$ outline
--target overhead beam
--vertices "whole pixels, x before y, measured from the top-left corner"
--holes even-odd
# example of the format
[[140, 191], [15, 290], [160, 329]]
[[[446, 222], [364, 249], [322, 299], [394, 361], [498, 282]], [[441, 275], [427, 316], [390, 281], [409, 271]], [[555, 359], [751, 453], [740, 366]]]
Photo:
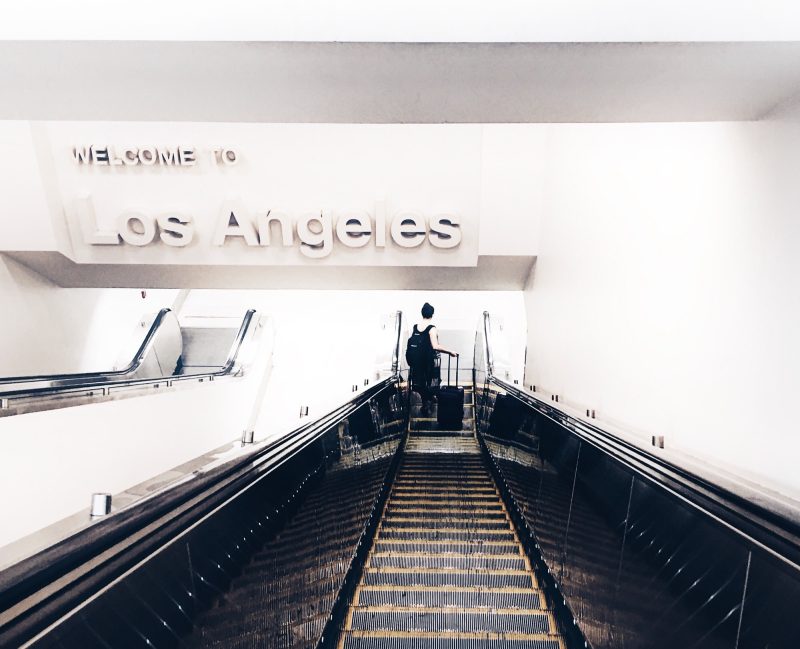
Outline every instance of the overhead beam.
[[0, 43], [0, 119], [45, 120], [337, 123], [463, 123], [720, 121], [757, 119], [800, 90], [800, 43], [436, 43], [163, 42], [13, 41]]

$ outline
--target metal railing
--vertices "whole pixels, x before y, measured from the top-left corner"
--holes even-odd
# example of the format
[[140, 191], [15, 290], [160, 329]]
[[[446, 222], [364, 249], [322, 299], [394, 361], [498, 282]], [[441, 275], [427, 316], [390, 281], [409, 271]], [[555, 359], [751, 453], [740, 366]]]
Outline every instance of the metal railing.
[[245, 314], [223, 365], [216, 370], [149, 378], [125, 378], [135, 373], [145, 359], [153, 344], [158, 330], [169, 309], [162, 309], [154, 321], [132, 361], [122, 370], [92, 373], [82, 373], [29, 377], [18, 377], [0, 381], [0, 407], [7, 409], [20, 402], [58, 397], [82, 397], [109, 396], [112, 391], [117, 391], [149, 387], [172, 387], [176, 382], [213, 380], [217, 378], [236, 375], [241, 371], [240, 354], [248, 337], [254, 335], [254, 326], [258, 320], [255, 309], [250, 309]]
[[392, 373], [395, 377], [399, 377], [401, 364], [401, 348], [402, 326], [402, 311], [398, 310], [395, 315], [396, 325], [396, 343], [394, 347], [392, 358]]
[[45, 389], [49, 387], [57, 388], [74, 385], [76, 383], [96, 383], [126, 376], [133, 373], [142, 365], [154, 342], [157, 333], [167, 315], [172, 311], [168, 308], [162, 308], [155, 317], [134, 356], [126, 366], [117, 370], [108, 370], [92, 372], [66, 373], [47, 375], [35, 375], [16, 377], [0, 377], [0, 394], [17, 390], [23, 390], [19, 386], [27, 383], [38, 384], [30, 389]]

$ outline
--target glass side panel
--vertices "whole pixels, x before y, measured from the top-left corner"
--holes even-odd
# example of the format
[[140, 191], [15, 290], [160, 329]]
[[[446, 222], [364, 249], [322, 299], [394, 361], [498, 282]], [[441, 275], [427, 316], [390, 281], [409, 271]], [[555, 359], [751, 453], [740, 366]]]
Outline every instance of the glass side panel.
[[800, 572], [763, 554], [754, 552], [752, 556], [739, 636], [738, 649], [797, 649], [800, 645]]
[[561, 587], [588, 640], [597, 648], [614, 646], [617, 630], [617, 589], [622, 557], [622, 546], [633, 481], [632, 476], [602, 452], [589, 444], [583, 442], [565, 544], [565, 568], [561, 575]]
[[626, 531], [621, 573], [616, 598], [619, 645], [664, 649], [677, 647], [705, 649], [734, 648], [749, 552], [741, 543], [698, 511], [643, 480], [637, 478], [634, 487]]

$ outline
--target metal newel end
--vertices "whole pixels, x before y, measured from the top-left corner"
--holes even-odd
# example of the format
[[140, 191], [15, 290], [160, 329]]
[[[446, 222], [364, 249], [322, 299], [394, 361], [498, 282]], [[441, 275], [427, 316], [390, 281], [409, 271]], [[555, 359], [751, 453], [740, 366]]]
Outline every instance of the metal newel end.
[[241, 440], [242, 444], [252, 444], [254, 441], [254, 430], [244, 430], [242, 434], [242, 438]]
[[663, 435], [652, 435], [652, 446], [663, 449], [665, 446], [665, 439]]
[[92, 518], [101, 517], [110, 513], [111, 509], [112, 496], [108, 493], [92, 493], [90, 514]]

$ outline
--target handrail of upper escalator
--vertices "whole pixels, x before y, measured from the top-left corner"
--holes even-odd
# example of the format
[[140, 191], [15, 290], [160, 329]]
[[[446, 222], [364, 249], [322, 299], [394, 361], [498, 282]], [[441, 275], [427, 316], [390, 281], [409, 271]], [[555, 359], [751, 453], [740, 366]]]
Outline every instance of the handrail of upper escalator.
[[488, 311], [483, 311], [483, 323], [485, 344], [486, 368], [487, 377], [492, 378], [494, 367], [490, 340], [491, 330], [490, 315]]
[[256, 309], [248, 309], [243, 319], [225, 362], [221, 368], [216, 372], [210, 373], [213, 375], [223, 375], [229, 373], [234, 367], [237, 361], [239, 353], [249, 330], [253, 318], [256, 312]]
[[[126, 508], [108, 515], [58, 543], [0, 572], [0, 634], [26, 616], [39, 616], [38, 608], [52, 593], [56, 584], [58, 592], [65, 593], [74, 585], [96, 581], [101, 568], [113, 579], [123, 575], [130, 566], [156, 553], [178, 535], [199, 524], [218, 507], [282, 465], [375, 396], [399, 384], [395, 376], [389, 376], [333, 410], [273, 441], [254, 445], [252, 450], [204, 470], [197, 470], [180, 481], [144, 497]], [[79, 592], [57, 606], [58, 610], [47, 612], [51, 617], [60, 615], [80, 604], [84, 595]], [[139, 549], [133, 558], [122, 561], [121, 557], [130, 555], [134, 545]]]
[[491, 383], [560, 426], [583, 441], [592, 445], [650, 482], [654, 483], [721, 524], [750, 544], [761, 548], [780, 561], [800, 572], [800, 522], [739, 494], [659, 455], [648, 451], [594, 424], [572, 415], [557, 405], [543, 400], [495, 376], [491, 361], [491, 329], [489, 312], [484, 312], [485, 351], [487, 362], [487, 383]]
[[103, 377], [118, 377], [133, 373], [140, 367], [145, 358], [166, 315], [172, 311], [168, 308], [162, 308], [155, 317], [148, 331], [130, 362], [125, 367], [118, 370], [109, 370], [90, 372], [43, 375], [36, 375], [16, 377], [0, 377], [0, 390], [7, 384], [13, 384], [29, 382], [43, 382], [50, 381], [54, 382], [66, 380], [93, 379], [99, 379]]
[[402, 325], [402, 311], [398, 310], [395, 315], [396, 321], [396, 343], [393, 350], [392, 365], [392, 375], [399, 378], [400, 372], [400, 359], [401, 347]]
[[[83, 374], [62, 375], [61, 381], [71, 381], [61, 385], [49, 385], [38, 388], [34, 387], [21, 390], [3, 390], [3, 383], [0, 383], [0, 395], [15, 398], [26, 396], [42, 396], [64, 392], [90, 389], [96, 385], [106, 388], [117, 388], [127, 386], [139, 386], [151, 384], [162, 384], [165, 380], [174, 381], [180, 381], [194, 379], [201, 377], [219, 377], [234, 374], [238, 371], [236, 367], [243, 344], [251, 330], [256, 309], [248, 309], [243, 319], [225, 362], [219, 369], [192, 374], [172, 375], [163, 377], [131, 379], [119, 378], [102, 379], [111, 376], [115, 373]], [[147, 341], [141, 345], [136, 357], [130, 367], [134, 369], [138, 368], [154, 339], [150, 336]], [[130, 373], [132, 369], [118, 371], [117, 373]], [[170, 309], [163, 309], [162, 313], [166, 313]]]

